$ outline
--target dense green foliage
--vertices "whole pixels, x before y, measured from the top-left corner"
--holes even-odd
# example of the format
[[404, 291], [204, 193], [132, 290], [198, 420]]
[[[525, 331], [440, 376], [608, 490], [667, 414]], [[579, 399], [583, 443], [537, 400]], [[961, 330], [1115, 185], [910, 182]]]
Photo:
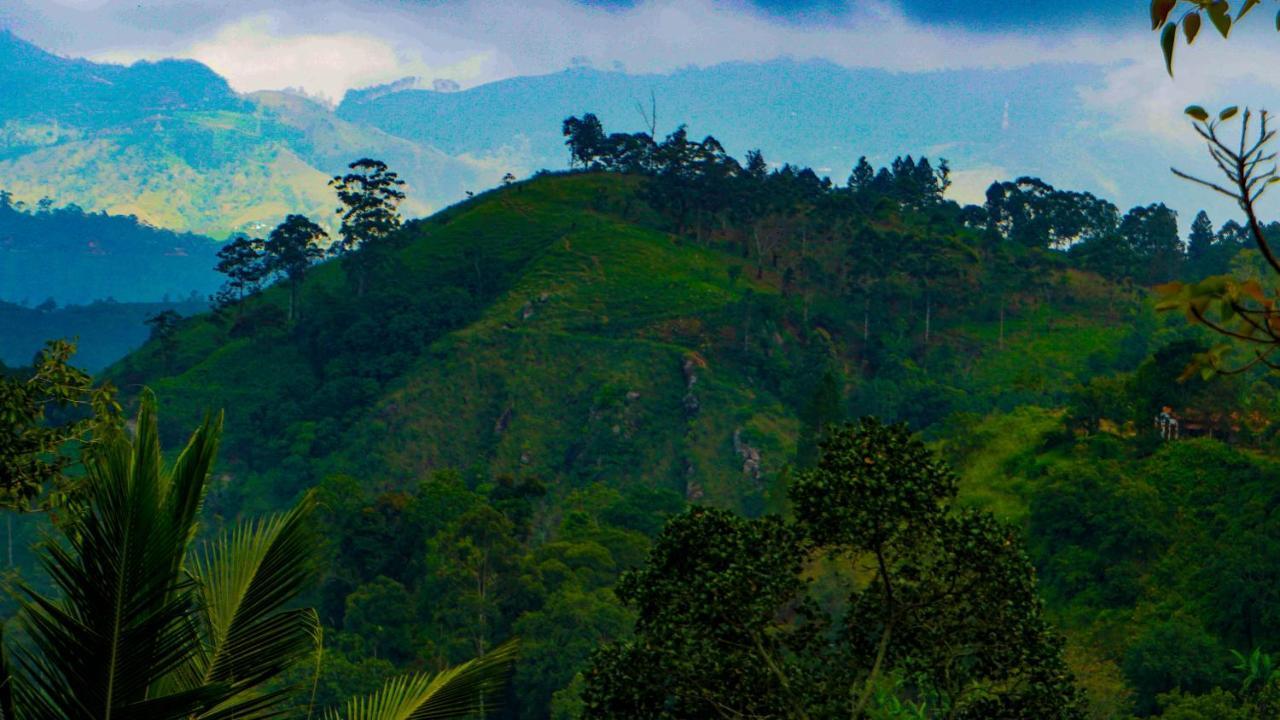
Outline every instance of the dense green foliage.
[[981, 513], [950, 514], [957, 478], [901, 425], [886, 427], [870, 420], [833, 430], [822, 445], [818, 466], [797, 476], [788, 493], [796, 508], [794, 522], [772, 515], [748, 521], [723, 511], [695, 508], [670, 523], [658, 539], [646, 567], [623, 578], [617, 593], [637, 614], [635, 639], [605, 647], [594, 659], [584, 693], [588, 718], [663, 718], [744, 717], [826, 718], [883, 715], [888, 701], [881, 681], [889, 674], [910, 679], [889, 693], [944, 718], [1080, 718], [1083, 708], [1060, 653], [1060, 645], [1044, 620], [1030, 563], [1019, 547], [1014, 530]]
[[[351, 249], [330, 263], [300, 262], [295, 282], [254, 289], [263, 245], [245, 241], [244, 284], [223, 296], [224, 310], [173, 324], [107, 374], [121, 386], [151, 385], [170, 407], [169, 438], [213, 407], [228, 408], [224, 458], [206, 501], [215, 526], [243, 513], [277, 509], [319, 486], [328, 570], [314, 600], [330, 637], [316, 690], [324, 703], [373, 690], [391, 671], [435, 671], [519, 634], [525, 645], [504, 712], [513, 717], [575, 717], [594, 701], [582, 672], [601, 643], [628, 642], [639, 606], [623, 606], [612, 589], [624, 571], [641, 567], [666, 519], [693, 502], [745, 544], [774, 522], [781, 554], [757, 557], [784, 594], [810, 582], [833, 629], [856, 615], [862, 634], [810, 646], [857, 657], [823, 682], [862, 683], [829, 702], [939, 707], [980, 716], [994, 704], [1047, 703], [1066, 690], [1017, 545], [1022, 532], [1045, 579], [1048, 616], [1068, 631], [1067, 657], [1099, 718], [1217, 703], [1258, 704], [1230, 675], [1230, 652], [1268, 651], [1267, 637], [1244, 640], [1205, 620], [1162, 627], [1147, 638], [1121, 637], [1109, 618], [1148, 617], [1141, 595], [1130, 591], [1102, 609], [1070, 583], [1073, 544], [1042, 539], [1060, 521], [1067, 530], [1097, 519], [1055, 499], [1054, 466], [1084, 454], [1140, 462], [1159, 447], [1149, 421], [1164, 405], [1195, 412], [1224, 440], [1269, 448], [1274, 403], [1252, 376], [1224, 385], [1176, 381], [1201, 339], [1194, 330], [1154, 317], [1145, 284], [1253, 262], [1230, 223], [1217, 233], [1205, 218], [1188, 255], [1166, 208], [1157, 204], [1121, 213], [1107, 201], [1027, 179], [993, 185], [983, 207], [947, 201], [947, 163], [904, 157], [879, 170], [860, 160], [842, 185], [795, 166], [771, 168], [757, 152], [738, 162], [712, 138], [612, 134], [586, 118], [564, 125], [579, 171], [509, 184]], [[930, 530], [886, 555], [885, 571], [832, 560], [797, 568], [785, 547], [792, 523], [807, 526], [797, 539], [874, 558], [882, 538], [856, 483], [841, 503], [800, 500], [822, 474], [814, 465], [832, 423], [864, 413], [912, 423], [958, 464], [959, 477], [938, 482], [935, 494], [885, 506], [893, 514], [939, 499], [954, 510], [905, 518]], [[992, 571], [960, 573], [978, 603], [1013, 592], [1009, 614], [988, 614], [986, 631], [963, 613], [888, 609], [874, 577], [903, 577], [902, 593], [930, 591], [915, 569], [976, 566]], [[940, 680], [939, 633], [969, 638], [982, 662]], [[1022, 655], [978, 637], [996, 627], [1019, 627]], [[1203, 607], [1208, 590], [1195, 584], [1177, 590], [1188, 606]], [[842, 507], [863, 507], [862, 518], [820, 519]], [[1080, 567], [1105, 575], [1109, 549]], [[818, 530], [842, 527], [868, 530], [856, 539]], [[988, 510], [1015, 524], [1011, 531], [973, 510]], [[1179, 513], [1189, 500], [1171, 499], [1168, 512]]]
[[[202, 501], [217, 451], [221, 420], [208, 415], [170, 466], [165, 463], [160, 449], [154, 398], [144, 394], [131, 439], [118, 424], [102, 429], [91, 443], [79, 442], [87, 474], [66, 504], [60, 539], [41, 544], [41, 563], [59, 592], [48, 595], [19, 582], [18, 640], [10, 654], [0, 646], [0, 718], [90, 720], [123, 716], [173, 720], [279, 717], [289, 703], [314, 707], [315, 695], [297, 704], [301, 688], [282, 683], [285, 671], [300, 665], [321, 654], [321, 630], [315, 609], [294, 607], [297, 599], [316, 579], [320, 542], [311, 518], [315, 503], [309, 493], [292, 510], [267, 519], [239, 523], [193, 551]], [[440, 672], [393, 679], [368, 696], [354, 698], [327, 711], [332, 720], [391, 720], [408, 717], [461, 718], [495, 706], [516, 646], [509, 642], [478, 658]], [[36, 459], [46, 451], [24, 446], [17, 448]], [[2, 399], [5, 413], [17, 405], [7, 393]]]
[[0, 508], [12, 511], [26, 510], [35, 506], [58, 507], [65, 505], [68, 488], [67, 469], [81, 460], [78, 446], [89, 447], [100, 444], [118, 423], [120, 408], [116, 401], [115, 389], [108, 384], [95, 387], [89, 374], [69, 364], [75, 346], [65, 341], [51, 341], [35, 358], [30, 368], [0, 373]]

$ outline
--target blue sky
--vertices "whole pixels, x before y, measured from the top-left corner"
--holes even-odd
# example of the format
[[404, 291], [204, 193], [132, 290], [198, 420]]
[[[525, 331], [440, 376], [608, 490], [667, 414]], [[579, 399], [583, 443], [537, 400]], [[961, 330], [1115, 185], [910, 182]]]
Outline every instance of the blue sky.
[[[1014, 28], [1038, 25], [1060, 26], [1080, 22], [1113, 22], [1117, 20], [1142, 20], [1146, 11], [1141, 0], [1079, 0], [1072, 2], [1057, 0], [905, 0], [899, 4], [907, 15], [921, 22], [955, 24], [973, 28]], [[820, 22], [845, 11], [858, 0], [753, 0], [751, 5], [772, 15], [793, 20]], [[581, 0], [582, 5], [612, 8], [628, 8], [637, 4], [637, 0]]]
[[[1076, 0], [1069, 2], [1058, 0], [909, 0], [903, 4], [908, 14], [923, 21], [954, 22], [976, 27], [1023, 27], [1033, 23], [1045, 23], [1056, 26], [1079, 22], [1109, 22], [1126, 19], [1141, 22], [1147, 11], [1142, 0]], [[799, 6], [805, 3], [780, 0], [774, 4], [780, 6]]]

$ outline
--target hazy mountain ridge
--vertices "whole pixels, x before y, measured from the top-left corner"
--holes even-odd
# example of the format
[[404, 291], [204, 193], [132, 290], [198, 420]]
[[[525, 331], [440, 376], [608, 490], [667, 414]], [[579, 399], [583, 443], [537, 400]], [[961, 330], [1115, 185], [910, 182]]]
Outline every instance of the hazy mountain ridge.
[[257, 232], [292, 212], [304, 212], [327, 224], [333, 215], [327, 180], [359, 156], [387, 157], [413, 186], [407, 210], [418, 214], [463, 194], [458, 188], [494, 184], [504, 171], [479, 160], [449, 158], [435, 149], [392, 138], [370, 127], [355, 128], [312, 100], [285, 93], [235, 94], [220, 75], [193, 61], [167, 61], [120, 66], [56, 57], [7, 33], [0, 35], [0, 92], [8, 101], [0, 111], [0, 186], [30, 204], [47, 195], [60, 205], [74, 203], [88, 210], [136, 216], [153, 225], [197, 231], [220, 239], [235, 230]]
[[[77, 207], [22, 207], [0, 194], [0, 301], [39, 303], [50, 297], [60, 304], [84, 303], [111, 298], [123, 302], [159, 301], [162, 297], [183, 298], [193, 294], [202, 299], [217, 287], [215, 245], [206, 237], [147, 226], [134, 218], [86, 212]], [[61, 336], [52, 325], [45, 336]], [[0, 357], [11, 358], [2, 347]]]
[[207, 310], [207, 303], [201, 298], [188, 298], [175, 301], [147, 303], [131, 303], [100, 301], [81, 305], [26, 307], [0, 301], [0, 365], [18, 367], [27, 365], [47, 340], [54, 338], [75, 340], [78, 348], [75, 358], [76, 365], [95, 373], [148, 341], [149, 330], [145, 323], [146, 318], [166, 310], [172, 310], [182, 315], [192, 315]]
[[7, 101], [0, 108], [0, 120], [45, 120], [91, 128], [102, 128], [141, 120], [157, 114], [183, 110], [244, 110], [248, 105], [232, 91], [226, 80], [201, 63], [188, 60], [164, 60], [157, 62], [141, 62], [128, 66], [105, 64], [56, 56], [18, 38], [9, 32], [0, 30], [0, 65], [5, 71], [0, 77], [0, 87]]
[[[955, 172], [954, 197], [979, 202], [988, 182], [1023, 175], [1038, 175], [1055, 184], [1113, 196], [1130, 187], [1134, 197], [1117, 197], [1123, 206], [1162, 199], [1179, 208], [1201, 200], [1168, 174], [1166, 152], [1155, 140], [1099, 131], [1107, 119], [1080, 100], [1080, 90], [1105, 81], [1100, 66], [1042, 65], [1021, 68], [907, 73], [847, 68], [823, 61], [738, 62], [645, 76], [580, 67], [543, 76], [516, 77], [455, 92], [418, 89], [423, 83], [401, 81], [350, 91], [336, 110], [291, 92], [236, 94], [211, 70], [190, 60], [119, 66], [58, 58], [9, 34], [0, 35], [0, 92], [17, 100], [0, 111], [0, 183], [30, 202], [44, 194], [94, 210], [135, 214], [155, 224], [220, 236], [256, 223], [273, 224], [286, 211], [330, 213], [324, 179], [358, 157], [369, 155], [385, 160], [409, 182], [409, 213], [423, 214], [495, 184], [509, 171], [519, 177], [569, 163], [558, 125], [566, 116], [595, 111], [610, 130], [648, 129], [639, 107], [656, 103], [658, 136], [686, 122], [696, 138], [711, 132], [737, 156], [759, 145], [769, 162], [806, 165], [841, 182], [861, 154], [880, 164], [904, 152], [948, 158]], [[103, 162], [125, 169], [118, 181], [95, 169]], [[157, 178], [145, 189], [127, 179], [143, 175]], [[82, 100], [65, 88], [85, 88]]]

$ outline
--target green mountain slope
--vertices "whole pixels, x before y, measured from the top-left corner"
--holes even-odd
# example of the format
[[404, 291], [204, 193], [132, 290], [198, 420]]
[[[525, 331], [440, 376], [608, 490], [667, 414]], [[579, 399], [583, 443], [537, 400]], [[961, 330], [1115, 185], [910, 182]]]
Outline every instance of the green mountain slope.
[[[729, 280], [722, 254], [677, 243], [668, 235], [589, 208], [598, 191], [629, 195], [626, 181], [601, 176], [553, 178], [497, 192], [410, 227], [411, 242], [400, 254], [397, 278], [416, 293], [457, 292], [459, 284], [482, 299], [452, 309], [460, 318], [446, 327], [387, 329], [391, 332], [424, 332], [420, 356], [387, 359], [400, 366], [392, 377], [354, 381], [348, 374], [328, 382], [288, 339], [270, 331], [226, 340], [209, 320], [196, 321], [179, 339], [181, 371], [163, 378], [147, 377], [158, 369], [147, 353], [128, 359], [113, 371], [122, 381], [146, 378], [165, 401], [168, 415], [179, 426], [209, 407], [228, 407], [232, 428], [243, 428], [262, 405], [318, 390], [338, 405], [353, 404], [339, 415], [373, 420], [342, 432], [342, 446], [328, 445], [323, 432], [307, 441], [304, 418], [290, 427], [290, 454], [321, 460], [323, 465], [354, 467], [376, 456], [377, 474], [406, 480], [433, 468], [487, 464], [494, 470], [581, 483], [596, 479], [619, 483], [644, 480], [685, 490], [696, 469], [726, 499], [759, 492], [758, 482], [742, 483], [745, 447], [760, 448], [766, 476], [788, 461], [795, 424], [773, 394], [749, 388], [734, 364], [709, 363], [698, 352], [739, 321], [738, 307], [748, 293], [773, 293], [767, 286]], [[304, 293], [304, 307], [320, 305], [343, 292], [340, 268], [332, 262], [316, 269]], [[359, 342], [358, 335], [374, 328], [349, 327], [337, 343]], [[264, 302], [282, 301], [270, 291]]]
[[[286, 322], [287, 288], [274, 287], [227, 312], [184, 320], [170, 344], [150, 342], [105, 373], [122, 388], [155, 388], [173, 440], [213, 408], [228, 411], [222, 463], [206, 505], [212, 521], [281, 506], [312, 487], [324, 498], [333, 561], [316, 601], [336, 641], [322, 671], [319, 698], [341, 698], [383, 673], [464, 659], [483, 643], [519, 633], [530, 648], [512, 687], [520, 718], [570, 717], [580, 673], [600, 638], [625, 636], [630, 618], [611, 591], [623, 571], [642, 562], [650, 537], [683, 502], [712, 504], [752, 514], [781, 509], [790, 469], [809, 462], [823, 423], [865, 414], [910, 421], [959, 470], [961, 507], [986, 508], [1023, 531], [1043, 582], [1048, 611], [1068, 637], [1068, 656], [1097, 717], [1125, 717], [1179, 701], [1161, 695], [1178, 686], [1196, 692], [1231, 685], [1227, 651], [1273, 646], [1280, 628], [1265, 611], [1280, 558], [1270, 486], [1280, 382], [1252, 375], [1212, 382], [1176, 379], [1202, 340], [1178, 318], [1155, 316], [1147, 291], [1117, 266], [1091, 272], [1081, 254], [1023, 245], [926, 190], [831, 189], [784, 170], [728, 187], [734, 208], [750, 207], [754, 186], [784, 195], [807, 181], [818, 191], [787, 196], [758, 227], [732, 215], [672, 219], [669, 176], [590, 172], [543, 176], [499, 188], [404, 227], [393, 257], [356, 293], [341, 260], [313, 266], [301, 287], [300, 320]], [[1225, 421], [1219, 439], [1162, 444], [1149, 420], [1165, 404]], [[1208, 572], [1186, 570], [1207, 558], [1233, 567], [1241, 612], [1228, 608]], [[477, 542], [501, 568], [486, 576], [469, 562]], [[783, 238], [775, 248], [743, 242], [754, 229]], [[891, 174], [910, 180], [915, 166], [903, 162]], [[1122, 243], [1109, 233], [1085, 242]], [[1238, 568], [1256, 560], [1256, 575]]]
[[[1003, 345], [994, 318], [938, 313], [933, 353], [872, 378], [859, 378], [858, 327], [836, 328], [841, 313], [852, 326], [852, 309], [837, 298], [810, 300], [784, 293], [778, 273], [757, 274], [739, 254], [674, 237], [636, 194], [639, 178], [604, 174], [546, 177], [491, 192], [409, 226], [394, 268], [369, 298], [352, 297], [338, 262], [316, 266], [302, 289], [303, 320], [292, 330], [282, 326], [283, 291], [270, 289], [235, 322], [205, 318], [189, 321], [167, 359], [152, 345], [115, 366], [110, 375], [121, 385], [149, 384], [158, 392], [175, 427], [184, 427], [209, 408], [227, 408], [231, 485], [227, 507], [275, 505], [333, 472], [346, 471], [376, 482], [408, 483], [435, 468], [480, 468], [486, 473], [536, 477], [567, 489], [601, 481], [620, 487], [639, 482], [677, 490], [686, 496], [759, 511], [795, 452], [806, 406], [823, 371], [847, 377], [859, 406], [849, 412], [928, 417], [1062, 398], [1071, 383], [1109, 365], [1126, 331], [1115, 320], [1137, 308], [1124, 292], [1085, 278], [1099, 298], [1068, 289], [1063, 300], [1082, 311], [1051, 322], [1033, 311], [1009, 317]], [[919, 406], [912, 392], [941, 395], [946, 408]]]

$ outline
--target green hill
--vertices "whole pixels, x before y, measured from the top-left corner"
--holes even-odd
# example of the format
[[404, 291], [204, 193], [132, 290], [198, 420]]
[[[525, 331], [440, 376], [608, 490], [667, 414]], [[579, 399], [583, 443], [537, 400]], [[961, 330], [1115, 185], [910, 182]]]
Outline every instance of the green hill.
[[[311, 487], [324, 499], [332, 562], [316, 601], [333, 636], [317, 697], [340, 698], [392, 670], [456, 662], [497, 638], [520, 633], [527, 647], [512, 690], [518, 718], [571, 717], [576, 675], [600, 639], [624, 635], [630, 618], [609, 590], [623, 571], [638, 564], [663, 520], [688, 501], [754, 514], [782, 508], [789, 471], [812, 461], [825, 424], [865, 414], [909, 421], [958, 466], [962, 506], [988, 509], [1024, 530], [1046, 584], [1050, 611], [1067, 633], [1073, 667], [1096, 708], [1157, 710], [1186, 656], [1151, 649], [1189, 637], [1214, 658], [1210, 674], [1185, 677], [1199, 691], [1228, 682], [1218, 657], [1256, 641], [1206, 609], [1203, 583], [1164, 575], [1204, 548], [1216, 520], [1183, 514], [1193, 503], [1194, 463], [1143, 430], [1163, 403], [1220, 414], [1277, 396], [1256, 378], [1225, 384], [1175, 381], [1200, 341], [1178, 318], [1158, 318], [1134, 274], [1155, 272], [1114, 226], [1082, 231], [1083, 249], [1108, 248], [1110, 255], [1029, 244], [1016, 224], [1004, 227], [946, 200], [920, 171], [928, 162], [905, 159], [871, 185], [834, 188], [792, 168], [700, 186], [683, 196], [680, 175], [585, 172], [543, 176], [496, 189], [403, 227], [391, 259], [374, 272], [360, 295], [340, 259], [312, 267], [301, 287], [299, 319], [286, 321], [287, 288], [272, 287], [235, 308], [182, 321], [170, 343], [150, 342], [105, 373], [121, 388], [153, 387], [172, 443], [211, 409], [227, 410], [222, 462], [206, 507], [213, 520], [280, 507]], [[1178, 529], [1126, 556], [1124, 577], [1111, 577], [1104, 566], [1123, 539], [1129, 492], [1145, 497], [1171, 472], [1180, 489], [1150, 508]], [[1218, 446], [1246, 475], [1236, 489], [1229, 473], [1212, 481], [1240, 498], [1264, 497], [1250, 457], [1275, 441], [1269, 424]], [[1252, 516], [1229, 540], [1238, 549], [1265, 526]], [[1109, 468], [1126, 481], [1114, 492], [1101, 492], [1099, 474]], [[1050, 188], [1045, 203], [1104, 203], [1090, 196], [1063, 196]], [[1041, 201], [1008, 186], [1008, 207]], [[1092, 572], [1109, 594], [1100, 598], [1079, 580]], [[1071, 531], [1090, 522], [1101, 528], [1098, 538]]]
[[[305, 329], [360, 358], [360, 344], [409, 343], [411, 347], [381, 347], [368, 359], [386, 364], [339, 373], [336, 367], [316, 367], [297, 338], [272, 330], [226, 339], [207, 318], [182, 331], [178, 353], [181, 372], [153, 378], [155, 357], [145, 353], [126, 360], [112, 372], [122, 380], [146, 379], [165, 400], [168, 416], [179, 426], [209, 407], [228, 407], [233, 447], [255, 411], [285, 395], [320, 393], [311, 406], [326, 413], [346, 442], [338, 447], [317, 427], [308, 441], [301, 427], [315, 422], [303, 415], [284, 434], [299, 435], [288, 452], [337, 468], [378, 457], [378, 473], [406, 481], [430, 469], [487, 463], [493, 471], [533, 475], [580, 485], [599, 478], [618, 484], [643, 479], [682, 489], [696, 468], [723, 497], [735, 499], [761, 490], [757, 483], [743, 483], [742, 459], [732, 446], [734, 433], [761, 451], [767, 478], [788, 461], [796, 425], [779, 398], [766, 389], [750, 390], [734, 360], [708, 353], [718, 334], [734, 331], [747, 294], [777, 295], [767, 284], [729, 278], [724, 266], [737, 263], [720, 253], [680, 243], [667, 234], [590, 208], [602, 191], [618, 198], [631, 192], [629, 181], [601, 175], [545, 179], [491, 193], [436, 217], [410, 224], [391, 295], [413, 295], [420, 317], [358, 318], [344, 330], [324, 322], [354, 316], [359, 302], [343, 297], [343, 277], [335, 262], [317, 268], [303, 295]], [[270, 292], [263, 302], [280, 302]]]
[[[919, 347], [919, 314], [897, 306], [884, 341], [907, 342], [909, 356], [892, 359], [871, 378], [859, 366], [869, 362], [853, 307], [836, 295], [793, 292], [776, 271], [759, 272], [736, 251], [673, 236], [661, 216], [635, 197], [640, 179], [606, 174], [550, 176], [494, 191], [406, 227], [395, 269], [364, 299], [351, 296], [338, 262], [315, 267], [302, 292], [303, 318], [294, 329], [281, 327], [282, 292], [271, 289], [235, 325], [204, 316], [182, 328], [167, 369], [154, 345], [120, 363], [110, 373], [122, 385], [148, 384], [156, 389], [174, 426], [184, 427], [209, 408], [228, 408], [228, 451], [237, 474], [236, 495], [253, 505], [274, 505], [332, 472], [347, 471], [403, 484], [434, 468], [482, 467], [487, 473], [535, 476], [567, 489], [601, 481], [618, 487], [640, 481], [734, 506], [760, 509], [795, 452], [806, 407], [823, 373], [839, 375], [849, 414], [867, 412], [912, 418], [925, 425], [962, 411], [1062, 400], [1071, 384], [1116, 363], [1115, 350], [1128, 332], [1116, 321], [1142, 309], [1130, 294], [1089, 276], [1066, 274], [1059, 304], [1080, 311], [1054, 315], [1044, 308], [1009, 314], [1002, 344], [990, 312], [953, 307], [934, 310], [932, 345]], [[929, 408], [915, 404], [921, 393], [941, 395]]]
[[[6, 190], [0, 189], [0, 301], [38, 303], [50, 298], [61, 304], [81, 304], [110, 299], [122, 302], [156, 302], [164, 298], [205, 297], [216, 289], [220, 281], [215, 270], [216, 246], [209, 238], [161, 229], [140, 222], [137, 218], [86, 212], [77, 206], [55, 207], [50, 200], [29, 206], [13, 199]], [[110, 361], [120, 358], [119, 353], [106, 359]]]

